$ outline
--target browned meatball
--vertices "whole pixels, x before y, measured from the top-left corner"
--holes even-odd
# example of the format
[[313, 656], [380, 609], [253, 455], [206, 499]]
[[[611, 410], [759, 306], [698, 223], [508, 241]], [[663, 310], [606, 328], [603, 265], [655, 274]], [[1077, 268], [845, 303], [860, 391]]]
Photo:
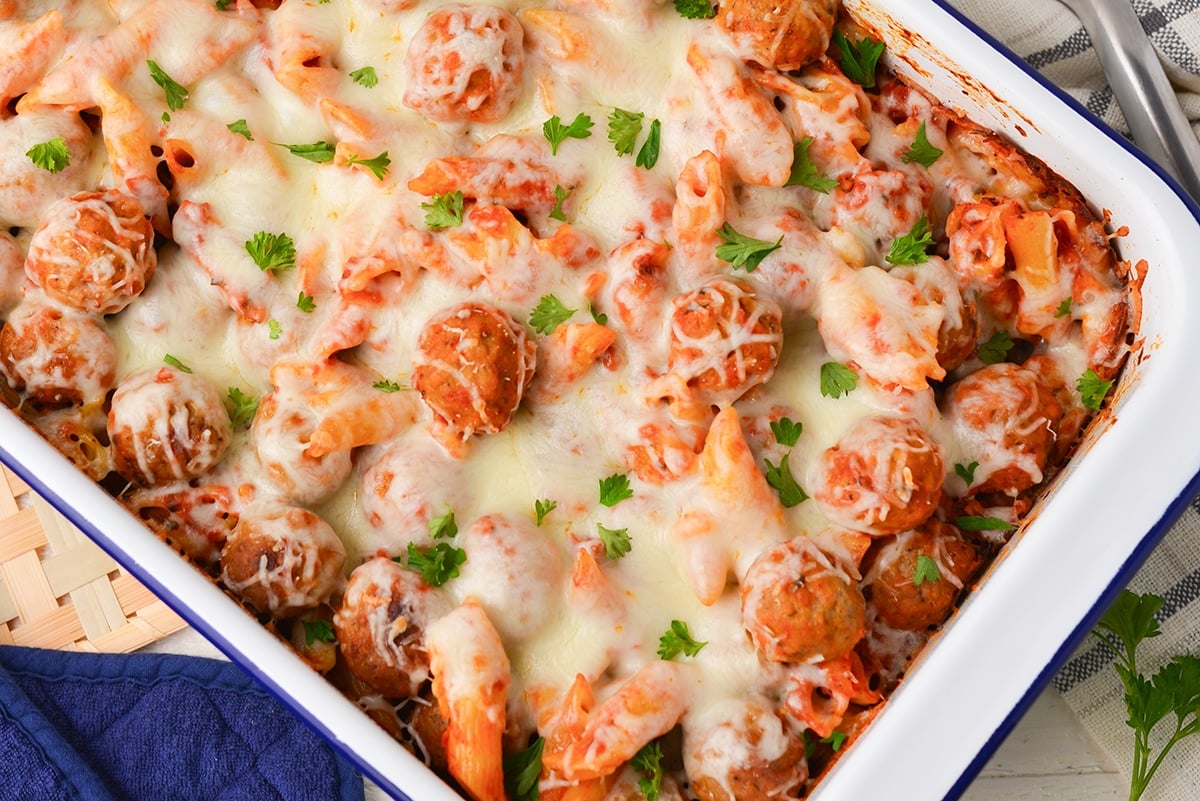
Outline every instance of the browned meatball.
[[386, 557], [380, 556], [363, 563], [352, 572], [341, 604], [332, 621], [343, 658], [352, 674], [384, 696], [398, 698], [413, 696], [430, 676], [429, 659], [424, 643], [424, 632], [430, 622], [447, 611], [444, 601], [414, 573]]
[[780, 307], [774, 301], [757, 295], [744, 285], [728, 278], [716, 278], [697, 289], [679, 296], [674, 300], [671, 313], [668, 365], [670, 370], [684, 378], [702, 400], [718, 404], [732, 402], [772, 376], [782, 350], [782, 328]]
[[165, 542], [183, 553], [197, 565], [207, 570], [218, 564], [221, 550], [239, 518], [237, 495], [233, 489], [223, 484], [202, 484], [193, 487], [191, 482], [179, 482], [157, 487], [139, 488], [121, 498], [125, 506]]
[[506, 312], [483, 303], [465, 303], [442, 312], [427, 323], [420, 335], [411, 384], [434, 413], [435, 419], [464, 440], [476, 433], [499, 433], [511, 423], [535, 369], [536, 345]]
[[138, 200], [115, 190], [85, 192], [63, 199], [52, 206], [31, 238], [25, 266], [27, 276], [53, 298], [82, 311], [105, 314], [117, 313], [142, 292], [157, 265], [151, 224]]
[[973, 484], [967, 489], [970, 494], [995, 492], [1013, 496], [1040, 483], [1044, 479], [1043, 471], [1054, 447], [1064, 410], [1054, 392], [1038, 374], [1015, 364], [1000, 363], [986, 366], [953, 384], [947, 391], [942, 412], [963, 445], [963, 463], [977, 462]]
[[971, 579], [983, 560], [983, 555], [977, 546], [965, 540], [956, 527], [932, 518], [918, 529], [901, 533], [880, 548], [866, 581], [879, 619], [887, 625], [904, 630], [920, 631], [944, 622], [966, 582]]
[[748, 569], [741, 586], [741, 607], [743, 624], [762, 657], [771, 662], [812, 662], [836, 659], [848, 653], [865, 634], [865, 601], [857, 583], [830, 557], [822, 552], [804, 535], [764, 550]]
[[116, 349], [109, 335], [91, 316], [31, 295], [18, 305], [0, 331], [0, 369], [13, 387], [40, 404], [100, 404], [115, 383]]
[[877, 536], [897, 533], [920, 525], [934, 512], [940, 499], [945, 470], [941, 449], [912, 418], [865, 417], [852, 424], [814, 466], [809, 483], [813, 497], [827, 518], [842, 526]]
[[200, 477], [215, 467], [224, 455], [232, 436], [230, 420], [218, 390], [209, 380], [170, 366], [136, 373], [122, 382], [113, 396], [107, 425], [115, 469], [125, 478], [136, 483], [150, 486]]
[[765, 801], [799, 797], [808, 776], [804, 739], [789, 729], [771, 707], [760, 698], [725, 702], [715, 715], [685, 728], [683, 757], [693, 792], [700, 801]]
[[437, 121], [495, 122], [503, 118], [519, 95], [523, 65], [523, 30], [517, 18], [499, 7], [452, 4], [441, 7], [429, 15], [410, 43], [405, 60], [407, 87], [403, 100], [405, 105]]
[[839, 0], [727, 0], [721, 3], [716, 18], [717, 25], [728, 34], [744, 59], [765, 67], [787, 71], [797, 69], [820, 57], [829, 45]]
[[222, 582], [254, 610], [279, 618], [285, 618], [315, 607], [327, 600], [335, 587], [346, 557], [344, 545], [327, 522], [311, 511], [299, 507], [280, 506], [241, 513], [237, 524], [228, 537], [220, 556]]

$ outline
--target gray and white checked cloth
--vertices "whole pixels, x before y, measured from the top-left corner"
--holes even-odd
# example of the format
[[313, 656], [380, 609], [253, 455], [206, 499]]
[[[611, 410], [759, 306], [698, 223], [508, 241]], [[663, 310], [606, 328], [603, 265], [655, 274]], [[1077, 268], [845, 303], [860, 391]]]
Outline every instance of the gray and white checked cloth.
[[[1128, 129], [1087, 34], [1069, 9], [1055, 0], [948, 0], [950, 4], [1006, 45], [1107, 124], [1127, 135]], [[1139, 647], [1139, 668], [1149, 676], [1178, 652], [1200, 653], [1200, 504], [1197, 500], [1187, 510], [1130, 583], [1130, 590], [1155, 593], [1166, 599], [1159, 616], [1162, 634]], [[1112, 667], [1111, 652], [1089, 636], [1052, 681], [1097, 744], [1128, 776], [1132, 757], [1132, 731], [1127, 727], [1122, 685]], [[1200, 135], [1200, 0], [1133, 0], [1133, 5], [1160, 58], [1194, 130]], [[1200, 797], [1200, 740], [1194, 738], [1175, 747], [1143, 796], [1144, 801], [1197, 801]]]

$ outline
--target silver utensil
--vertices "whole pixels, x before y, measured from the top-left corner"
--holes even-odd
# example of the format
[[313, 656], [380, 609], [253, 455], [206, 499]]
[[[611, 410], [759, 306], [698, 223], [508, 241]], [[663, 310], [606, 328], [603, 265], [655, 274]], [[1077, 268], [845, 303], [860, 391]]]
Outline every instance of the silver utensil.
[[1193, 198], [1200, 201], [1200, 144], [1180, 106], [1172, 88], [1129, 0], [1060, 0], [1075, 13], [1088, 33], [1136, 143], [1143, 152], [1176, 177]]

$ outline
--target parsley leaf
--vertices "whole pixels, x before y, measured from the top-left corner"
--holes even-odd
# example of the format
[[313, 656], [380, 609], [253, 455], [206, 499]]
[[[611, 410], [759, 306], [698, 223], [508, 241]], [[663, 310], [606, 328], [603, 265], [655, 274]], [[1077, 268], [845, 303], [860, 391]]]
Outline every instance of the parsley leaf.
[[716, 14], [716, 10], [708, 0], [673, 0], [674, 7], [681, 16], [688, 19], [712, 19]]
[[633, 497], [633, 493], [627, 474], [614, 474], [599, 480], [600, 503], [607, 507], [612, 507], [623, 500]]
[[146, 60], [153, 81], [163, 89], [168, 108], [172, 111], [182, 110], [185, 102], [189, 97], [189, 90], [173, 80], [152, 60]]
[[445, 512], [437, 517], [431, 518], [428, 524], [428, 532], [431, 538], [436, 539], [445, 539], [452, 538], [457, 535], [458, 529], [453, 511], [448, 508]]
[[1073, 297], [1068, 297], [1061, 302], [1056, 308], [1056, 311], [1054, 316], [1056, 319], [1071, 315], [1073, 310]]
[[821, 738], [819, 742], [829, 744], [834, 752], [838, 752], [844, 744], [846, 737], [846, 733], [839, 731], [834, 731], [829, 736]]
[[163, 362], [168, 365], [174, 367], [184, 373], [192, 374], [193, 370], [176, 357], [168, 353], [163, 358]]
[[69, 166], [70, 162], [70, 153], [63, 137], [57, 137], [48, 141], [34, 145], [25, 154], [36, 166], [51, 173], [57, 173]]
[[618, 155], [629, 155], [633, 153], [637, 138], [640, 134], [644, 117], [643, 113], [624, 110], [616, 107], [608, 118], [608, 139], [614, 146]]
[[242, 136], [249, 141], [254, 141], [254, 138], [250, 131], [246, 120], [242, 118], [226, 125], [227, 129], [234, 133]]
[[282, 326], [277, 319], [272, 318], [267, 321], [268, 329], [268, 336], [270, 340], [278, 340], [282, 333]]
[[910, 232], [893, 240], [892, 244], [886, 259], [890, 263], [896, 265], [913, 265], [924, 263], [928, 258], [926, 249], [933, 244], [931, 229], [927, 217], [923, 214], [914, 225]]
[[636, 166], [651, 170], [658, 160], [661, 143], [661, 123], [656, 117], [650, 124], [647, 137], [637, 155], [635, 161]]
[[727, 221], [717, 232], [723, 244], [716, 246], [716, 257], [730, 263], [733, 269], [743, 269], [747, 272], [753, 272], [765, 257], [781, 247], [783, 235], [773, 243], [748, 237], [738, 233]]
[[282, 233], [278, 234], [263, 231], [259, 231], [243, 245], [260, 270], [271, 272], [277, 272], [294, 268], [296, 264], [296, 253], [293, 240], [287, 235]]
[[230, 406], [230, 418], [233, 429], [248, 427], [256, 414], [259, 404], [259, 400], [253, 396], [246, 395], [239, 387], [229, 387], [227, 395]]
[[316, 305], [313, 296], [308, 295], [302, 291], [300, 291], [297, 300], [296, 307], [301, 311], [305, 313], [311, 313], [315, 311]]
[[767, 459], [763, 459], [767, 468], [766, 479], [769, 486], [776, 490], [779, 495], [780, 501], [785, 508], [790, 508], [800, 504], [810, 497], [796, 482], [789, 465], [789, 455], [783, 456], [778, 465], [774, 465]]
[[1102, 381], [1096, 372], [1089, 367], [1077, 381], [1076, 389], [1080, 394], [1082, 403], [1085, 408], [1094, 411], [1099, 409], [1113, 385], [1113, 380]]
[[795, 446], [802, 432], [803, 428], [802, 424], [792, 421], [789, 417], [784, 417], [779, 420], [770, 422], [770, 428], [777, 442], [781, 445], [789, 447]]
[[378, 77], [374, 67], [368, 65], [355, 70], [349, 73], [349, 76], [353, 82], [367, 88], [374, 88], [378, 83]]
[[608, 317], [605, 313], [597, 311], [594, 305], [589, 304], [589, 312], [595, 322], [600, 325], [607, 325]]
[[965, 466], [961, 463], [955, 463], [954, 468], [955, 472], [965, 483], [969, 488], [974, 482], [974, 478], [975, 472], [979, 465], [979, 461], [973, 461]]
[[919, 586], [923, 583], [930, 582], [938, 582], [941, 578], [941, 574], [937, 562], [932, 558], [924, 554], [920, 554], [917, 559], [913, 579], [914, 586]]
[[926, 121], [921, 121], [913, 143], [901, 156], [901, 160], [905, 163], [917, 162], [928, 168], [939, 159], [944, 152], [930, 143], [927, 138]]
[[812, 136], [806, 136], [794, 144], [794, 155], [790, 176], [783, 186], [804, 186], [820, 193], [826, 194], [838, 185], [838, 180], [821, 175], [809, 156], [808, 152], [814, 140]]
[[1007, 331], [1002, 329], [997, 331], [978, 348], [978, 357], [986, 364], [996, 364], [1002, 362], [1006, 358], [1014, 343]]
[[502, 763], [505, 789], [508, 797], [514, 801], [536, 801], [539, 797], [539, 780], [542, 769], [542, 754], [546, 739], [539, 735], [532, 744], [525, 749], [503, 757]]
[[877, 63], [884, 50], [885, 44], [881, 41], [875, 41], [869, 38], [863, 38], [856, 43], [851, 41], [839, 30], [835, 30], [831, 39], [841, 53], [840, 67], [843, 73], [852, 80], [867, 89], [874, 88], [876, 84], [875, 74]]
[[566, 198], [570, 195], [571, 189], [565, 189], [560, 185], [556, 185], [553, 190], [555, 201], [554, 207], [548, 215], [551, 219], [555, 219], [564, 222], [568, 221], [561, 206]]
[[395, 381], [384, 378], [373, 383], [372, 387], [377, 390], [387, 393], [392, 393], [400, 391], [402, 388], [401, 384]]
[[463, 207], [464, 199], [462, 191], [457, 191], [433, 196], [430, 202], [422, 203], [420, 207], [427, 212], [425, 218], [425, 223], [428, 228], [435, 230], [439, 230], [457, 226], [463, 222]]
[[1011, 531], [1016, 529], [1015, 525], [999, 518], [984, 516], [965, 515], [957, 518], [953, 523], [963, 531]]
[[578, 310], [567, 308], [554, 294], [548, 294], [541, 297], [538, 304], [530, 313], [529, 322], [535, 331], [544, 335], [549, 334], [559, 325], [571, 317]]
[[387, 150], [372, 158], [366, 159], [351, 155], [346, 160], [345, 165], [350, 166], [359, 165], [367, 168], [378, 180], [382, 180], [387, 175], [389, 166], [391, 162]]
[[610, 559], [618, 559], [629, 553], [631, 549], [631, 539], [628, 533], [628, 529], [610, 529], [597, 523], [598, 534], [605, 548], [606, 557]]
[[643, 774], [643, 778], [638, 780], [638, 788], [647, 801], [657, 801], [661, 791], [661, 787], [665, 772], [662, 764], [663, 756], [660, 744], [656, 741], [652, 741], [641, 748], [631, 760], [631, 766]]
[[541, 526], [548, 514], [557, 507], [557, 501], [550, 499], [543, 500], [539, 499], [534, 503], [536, 525]]
[[226, 10], [235, 0], [215, 0], [214, 4], [217, 10], [222, 11]]
[[278, 146], [286, 148], [293, 155], [315, 163], [321, 164], [331, 162], [335, 155], [335, 146], [327, 141], [322, 140], [313, 143], [292, 145], [280, 143], [274, 143]]
[[558, 148], [566, 138], [583, 139], [590, 137], [594, 123], [588, 114], [579, 113], [569, 125], [564, 125], [558, 116], [554, 115], [543, 124], [543, 135], [550, 144], [552, 155], [556, 155]]
[[820, 391], [823, 396], [835, 399], [848, 394], [856, 388], [858, 376], [855, 371], [843, 364], [836, 362], [826, 362], [820, 366]]
[[459, 567], [465, 563], [467, 556], [465, 551], [445, 542], [439, 542], [429, 546], [418, 546], [410, 541], [407, 547], [407, 558], [405, 565], [419, 574], [426, 583], [434, 587], [439, 587], [460, 575]]
[[332, 642], [336, 639], [331, 621], [320, 619], [303, 621], [304, 635], [306, 645], [311, 646], [314, 642], [319, 641], [328, 643]]
[[671, 660], [681, 654], [694, 658], [708, 642], [698, 642], [691, 636], [687, 623], [681, 620], [676, 619], [671, 621], [668, 631], [661, 636], [657, 653], [662, 660]]

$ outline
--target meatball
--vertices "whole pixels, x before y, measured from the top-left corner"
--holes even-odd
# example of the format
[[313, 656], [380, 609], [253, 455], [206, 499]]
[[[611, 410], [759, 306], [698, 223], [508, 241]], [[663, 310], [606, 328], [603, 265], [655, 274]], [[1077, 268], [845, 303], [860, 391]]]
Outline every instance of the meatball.
[[[983, 555], [978, 547], [965, 539], [955, 526], [932, 518], [920, 528], [902, 533], [883, 544], [876, 556], [866, 581], [879, 620], [892, 627], [912, 631], [921, 631], [944, 622], [964, 585], [972, 577], [983, 561]], [[936, 567], [936, 575], [930, 575], [918, 568], [923, 556]]]
[[363, 563], [351, 573], [342, 602], [333, 619], [335, 632], [344, 660], [353, 675], [387, 697], [402, 698], [413, 696], [430, 676], [429, 659], [424, 642], [424, 632], [430, 622], [448, 611], [448, 605], [415, 573], [381, 555]]
[[741, 585], [741, 607], [743, 624], [762, 657], [771, 662], [806, 663], [836, 659], [848, 653], [865, 634], [865, 600], [856, 582], [831, 558], [822, 552], [804, 535], [766, 549], [749, 567]]
[[118, 313], [141, 293], [155, 270], [157, 258], [153, 243], [153, 229], [139, 200], [115, 190], [81, 193], [57, 202], [48, 209], [42, 222], [31, 237], [25, 268], [28, 278], [56, 300], [83, 311], [104, 314]]
[[721, 3], [716, 18], [718, 27], [726, 32], [743, 58], [769, 69], [795, 70], [819, 58], [828, 47], [839, 4], [836, 0], [727, 0]]
[[938, 332], [937, 363], [948, 372], [954, 370], [975, 354], [980, 331], [980, 320], [975, 302], [962, 295], [955, 272], [940, 258], [932, 255], [927, 261], [919, 265], [895, 267], [889, 271], [892, 276], [901, 278], [915, 285], [921, 294], [930, 303], [945, 309], [945, 316]]
[[464, 440], [476, 432], [498, 433], [510, 424], [535, 371], [536, 346], [524, 329], [502, 310], [480, 303], [465, 303], [442, 312], [427, 323], [420, 336], [411, 379], [413, 387], [432, 411], [436, 421]]
[[505, 116], [520, 93], [524, 56], [522, 27], [516, 17], [500, 7], [454, 4], [441, 7], [429, 15], [410, 43], [405, 60], [407, 87], [403, 100], [404, 104], [432, 119], [444, 122], [465, 121], [484, 123], [497, 121]]
[[[93, 154], [93, 134], [79, 114], [62, 108], [42, 106], [0, 120], [0, 160], [6, 167], [0, 174], [0, 228], [17, 227], [31, 229], [38, 225], [49, 207], [62, 198], [84, 190], [94, 184], [96, 158]], [[49, 143], [61, 138], [68, 155], [68, 162], [55, 172], [38, 165], [28, 154], [35, 143]]]
[[254, 610], [278, 618], [286, 618], [315, 607], [327, 600], [334, 589], [346, 557], [344, 545], [329, 524], [313, 512], [299, 507], [281, 506], [262, 510], [244, 512], [227, 539], [220, 558], [222, 582]]
[[178, 482], [157, 487], [137, 489], [121, 498], [123, 504], [162, 540], [183, 553], [198, 566], [206, 570], [218, 566], [221, 551], [240, 514], [234, 489], [223, 483], [202, 484], [194, 487], [191, 482]]
[[798, 797], [808, 777], [804, 740], [786, 727], [780, 718], [764, 700], [753, 697], [747, 700], [729, 701], [719, 705], [713, 712], [685, 728], [683, 750], [684, 765], [696, 797], [703, 801], [769, 801], [773, 799]]
[[25, 282], [23, 267], [24, 255], [13, 237], [6, 231], [0, 231], [0, 318], [5, 317], [20, 303], [22, 296], [22, 287]]
[[461, 479], [461, 467], [420, 431], [420, 439], [402, 438], [389, 446], [363, 469], [359, 502], [367, 523], [375, 530], [383, 546], [390, 549], [402, 549], [410, 542], [425, 544], [429, 543], [428, 523], [448, 507], [454, 508], [461, 499], [464, 483]]
[[12, 313], [0, 331], [0, 369], [15, 389], [24, 391], [28, 397], [42, 405], [101, 404], [116, 380], [116, 348], [106, 330], [90, 316], [39, 297], [40, 293], [27, 297]]
[[346, 481], [352, 470], [351, 450], [335, 450], [317, 458], [307, 452], [309, 440], [317, 425], [316, 413], [300, 400], [291, 398], [288, 393], [277, 390], [265, 396], [260, 403], [251, 427], [251, 440], [258, 463], [263, 468], [265, 481], [280, 495], [299, 504], [315, 504], [327, 499]]
[[986, 366], [950, 386], [943, 402], [943, 414], [963, 447], [963, 463], [978, 462], [973, 482], [967, 491], [971, 494], [1002, 493], [1013, 497], [1041, 482], [1048, 459], [1053, 450], [1064, 411], [1052, 388], [1034, 372], [1012, 363], [999, 363]]
[[836, 445], [826, 450], [813, 467], [809, 482], [813, 497], [826, 517], [834, 523], [875, 536], [893, 534], [918, 526], [932, 515], [940, 499], [945, 470], [941, 449], [912, 418], [862, 417], [844, 432]]
[[676, 297], [672, 306], [668, 363], [669, 369], [683, 378], [702, 400], [716, 404], [731, 403], [754, 387], [770, 380], [782, 350], [782, 316], [780, 308], [773, 300], [758, 296], [740, 282], [726, 278], [715, 278], [697, 289]]
[[217, 388], [207, 379], [169, 366], [136, 373], [120, 384], [113, 396], [107, 426], [115, 469], [126, 479], [139, 484], [151, 486], [200, 477], [216, 466], [224, 455], [232, 436], [231, 423]]

